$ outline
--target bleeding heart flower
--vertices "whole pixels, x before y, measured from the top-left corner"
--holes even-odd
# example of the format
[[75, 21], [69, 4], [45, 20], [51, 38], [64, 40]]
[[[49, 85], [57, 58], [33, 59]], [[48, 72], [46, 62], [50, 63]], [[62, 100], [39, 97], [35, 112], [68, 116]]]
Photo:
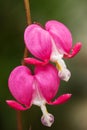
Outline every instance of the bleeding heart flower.
[[54, 101], [52, 102], [51, 100], [53, 99], [57, 92], [59, 87], [60, 81], [59, 77], [58, 76], [58, 72], [56, 68], [52, 65], [50, 64], [48, 64], [44, 66], [36, 66], [34, 72], [34, 74], [32, 74], [29, 68], [25, 66], [20, 66], [16, 67], [11, 73], [8, 82], [9, 89], [11, 93], [13, 96], [17, 101], [11, 100], [6, 100], [7, 104], [11, 107], [17, 110], [25, 110], [29, 109], [32, 105], [33, 104], [39, 106], [41, 108], [43, 115], [41, 119], [42, 123], [47, 126], [50, 127], [54, 121], [54, 116], [52, 114], [48, 113], [46, 107], [46, 103], [52, 105], [56, 105], [64, 103], [69, 99], [70, 99], [71, 95], [72, 94], [64, 94], [59, 97]]
[[26, 46], [31, 53], [36, 57], [43, 61], [39, 61], [39, 60], [32, 58], [25, 58], [25, 62], [30, 64], [46, 64], [50, 61], [49, 60], [56, 63], [56, 65], [59, 71], [59, 73], [58, 73], [60, 78], [66, 81], [68, 81], [71, 75], [70, 71], [67, 68], [65, 63], [63, 59], [63, 57], [70, 58], [74, 57], [80, 50], [82, 45], [80, 42], [75, 45], [73, 49], [72, 48], [72, 37], [71, 33], [67, 27], [63, 24], [57, 21], [53, 20], [49, 21], [45, 24], [45, 29], [42, 28], [42, 27], [37, 24], [33, 24], [29, 26], [25, 29], [24, 35], [24, 39]]

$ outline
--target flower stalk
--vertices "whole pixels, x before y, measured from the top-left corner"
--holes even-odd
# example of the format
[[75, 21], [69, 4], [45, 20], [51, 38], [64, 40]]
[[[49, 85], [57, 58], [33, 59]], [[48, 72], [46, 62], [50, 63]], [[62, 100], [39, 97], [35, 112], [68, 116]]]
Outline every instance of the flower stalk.
[[27, 25], [30, 25], [32, 23], [31, 18], [30, 8], [30, 4], [29, 0], [24, 0], [24, 4], [26, 13], [26, 17]]
[[[26, 15], [26, 21], [27, 25], [30, 25], [32, 23], [31, 19], [30, 8], [30, 4], [29, 0], [24, 0], [24, 4]], [[17, 111], [17, 124], [18, 130], [22, 130], [22, 118], [21, 111]], [[24, 58], [28, 57], [28, 51], [25, 45], [23, 60], [22, 61], [22, 65], [26, 65], [25, 64]]]
[[[30, 4], [29, 0], [24, 0], [24, 4], [26, 15], [26, 21], [27, 25], [30, 25], [32, 23], [30, 10]], [[25, 65], [24, 58], [28, 57], [28, 51], [26, 47], [25, 46], [24, 54], [23, 58], [22, 65]]]
[[22, 130], [22, 118], [21, 111], [16, 111], [17, 115], [17, 128], [18, 130]]

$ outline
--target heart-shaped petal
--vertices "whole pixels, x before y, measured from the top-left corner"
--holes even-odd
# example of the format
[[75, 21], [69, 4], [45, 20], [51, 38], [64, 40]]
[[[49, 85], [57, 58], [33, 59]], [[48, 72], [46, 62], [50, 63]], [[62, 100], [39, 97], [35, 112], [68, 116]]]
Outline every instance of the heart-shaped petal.
[[71, 33], [67, 27], [63, 24], [62, 23], [55, 20], [51, 20], [49, 21], [45, 24], [45, 26], [46, 30], [50, 33], [57, 47], [57, 48], [59, 51], [60, 52], [63, 54], [66, 54], [70, 52], [72, 45], [72, 38]]
[[52, 64], [48, 64], [44, 66], [36, 66], [35, 73], [36, 76], [35, 76], [38, 82], [38, 88], [41, 93], [46, 100], [49, 101], [55, 96], [58, 90], [59, 84], [60, 84], [60, 80], [58, 76], [58, 72], [56, 68]]
[[15, 68], [11, 73], [8, 81], [8, 85], [12, 95], [13, 95], [18, 102], [25, 105], [26, 106], [30, 106], [32, 100], [33, 90], [34, 92], [33, 87], [33, 83], [34, 79], [32, 75], [31, 76], [31, 71], [25, 66], [19, 66]]
[[50, 59], [50, 55], [52, 50], [51, 38], [49, 33], [38, 25], [37, 24], [33, 24], [29, 26], [25, 29], [24, 36], [24, 40], [27, 47], [30, 52], [36, 57], [42, 60], [46, 60], [46, 61]]

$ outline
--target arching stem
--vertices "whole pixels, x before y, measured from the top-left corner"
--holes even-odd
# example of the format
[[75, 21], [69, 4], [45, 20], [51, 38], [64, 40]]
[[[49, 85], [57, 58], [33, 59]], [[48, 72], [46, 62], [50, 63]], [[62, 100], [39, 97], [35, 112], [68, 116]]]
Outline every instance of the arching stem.
[[[26, 21], [27, 25], [30, 25], [32, 23], [31, 19], [30, 6], [30, 1], [28, 0], [24, 0], [24, 5], [26, 13]], [[23, 58], [22, 65], [25, 65], [24, 58], [28, 57], [28, 51], [26, 47], [25, 46], [24, 54]]]
[[[31, 20], [30, 9], [30, 4], [29, 0], [24, 0], [24, 5], [26, 13], [26, 21], [27, 25], [29, 25], [33, 22]], [[18, 130], [23, 130], [22, 125], [22, 118], [21, 111], [17, 111], [17, 122]], [[26, 47], [25, 45], [25, 47], [24, 54], [22, 62], [22, 65], [25, 65], [24, 58], [28, 57], [28, 51]]]

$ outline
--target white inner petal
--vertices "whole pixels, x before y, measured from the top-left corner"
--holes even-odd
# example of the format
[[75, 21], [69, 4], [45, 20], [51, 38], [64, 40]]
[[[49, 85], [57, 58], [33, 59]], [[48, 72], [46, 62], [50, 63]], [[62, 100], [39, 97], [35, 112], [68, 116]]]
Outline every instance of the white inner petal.
[[52, 114], [48, 113], [45, 105], [42, 105], [41, 108], [43, 114], [41, 118], [41, 120], [42, 124], [46, 126], [51, 127], [51, 126], [54, 122], [54, 116]]
[[49, 127], [53, 124], [54, 120], [54, 116], [52, 114], [48, 113], [45, 105], [46, 104], [46, 100], [44, 99], [42, 95], [38, 89], [37, 82], [35, 81], [33, 85], [33, 87], [34, 91], [32, 104], [36, 105], [40, 107], [43, 114], [41, 118], [41, 120], [42, 124]]
[[36, 81], [34, 81], [33, 88], [34, 89], [33, 98], [32, 104], [39, 106], [41, 106], [41, 105], [46, 103], [45, 99], [44, 98], [40, 92], [40, 90], [38, 90], [38, 86]]
[[67, 81], [68, 81], [71, 75], [70, 71], [68, 70], [65, 63], [63, 59], [62, 59], [64, 54], [61, 54], [57, 48], [54, 41], [53, 40], [52, 38], [52, 53], [50, 59], [51, 61], [56, 63], [57, 67], [58, 71], [59, 69], [59, 74], [58, 74], [61, 79]]

